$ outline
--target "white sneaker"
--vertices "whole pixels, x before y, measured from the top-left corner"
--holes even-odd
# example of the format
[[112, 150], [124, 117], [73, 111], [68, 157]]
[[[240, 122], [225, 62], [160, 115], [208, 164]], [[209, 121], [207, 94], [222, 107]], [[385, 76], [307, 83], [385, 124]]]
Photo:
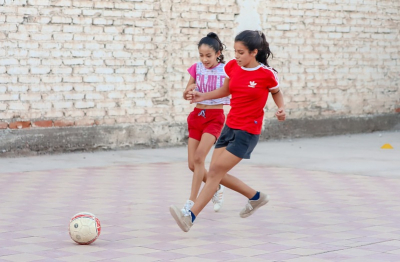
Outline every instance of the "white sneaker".
[[180, 228], [185, 232], [188, 232], [193, 225], [191, 215], [189, 216], [182, 216], [181, 210], [179, 210], [179, 208], [173, 205], [169, 208], [171, 214]]
[[184, 206], [181, 210], [181, 211], [184, 217], [185, 216], [191, 216], [190, 211], [191, 207], [192, 208], [194, 204], [194, 202], [190, 200], [187, 200]]
[[268, 195], [264, 194], [265, 193], [260, 192], [260, 196], [258, 200], [248, 200], [248, 202], [245, 207], [241, 210], [240, 215], [240, 217], [245, 218], [253, 214], [257, 209], [266, 204], [269, 202], [269, 198]]
[[220, 187], [215, 193], [213, 197], [212, 196], [212, 201], [214, 204], [214, 211], [217, 212], [221, 209], [222, 206], [224, 201], [223, 197], [224, 189], [225, 187], [223, 185], [219, 185]]

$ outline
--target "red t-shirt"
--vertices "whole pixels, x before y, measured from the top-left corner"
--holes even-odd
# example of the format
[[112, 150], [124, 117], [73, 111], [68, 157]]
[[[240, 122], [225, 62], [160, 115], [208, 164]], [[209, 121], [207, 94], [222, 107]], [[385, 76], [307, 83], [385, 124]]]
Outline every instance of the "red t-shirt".
[[231, 95], [231, 107], [226, 123], [230, 128], [243, 130], [249, 133], [257, 135], [261, 133], [262, 123], [264, 115], [264, 108], [268, 99], [269, 91], [279, 87], [279, 83], [276, 71], [262, 64], [255, 68], [245, 68], [238, 65], [236, 59], [230, 61], [225, 65], [224, 69], [227, 76], [230, 80], [229, 88]]

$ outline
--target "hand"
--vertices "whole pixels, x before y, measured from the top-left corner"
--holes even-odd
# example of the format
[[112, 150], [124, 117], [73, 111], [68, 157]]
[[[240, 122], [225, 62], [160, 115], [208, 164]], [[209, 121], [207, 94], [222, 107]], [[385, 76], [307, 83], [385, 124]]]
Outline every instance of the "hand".
[[190, 103], [195, 103], [200, 102], [204, 100], [203, 95], [204, 97], [204, 94], [200, 92], [193, 90], [194, 91], [190, 91], [189, 94], [192, 98]]
[[192, 84], [188, 86], [183, 93], [183, 98], [186, 100], [192, 100], [192, 96], [188, 94], [190, 93], [188, 92], [190, 92], [196, 89], [197, 85], [198, 84]]
[[279, 108], [275, 115], [277, 117], [278, 121], [284, 121], [286, 118], [286, 114], [284, 108]]

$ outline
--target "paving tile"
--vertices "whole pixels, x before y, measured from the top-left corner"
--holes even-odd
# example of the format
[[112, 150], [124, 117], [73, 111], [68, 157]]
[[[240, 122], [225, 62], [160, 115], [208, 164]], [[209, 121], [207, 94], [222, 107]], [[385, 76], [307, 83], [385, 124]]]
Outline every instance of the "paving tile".
[[[257, 189], [267, 192], [271, 197], [270, 203], [256, 212], [253, 216], [243, 219], [238, 216], [239, 212], [246, 202], [245, 197], [226, 189], [225, 203], [220, 212], [215, 213], [210, 203], [199, 216], [190, 232], [182, 233], [169, 214], [168, 206], [172, 204], [183, 205], [190, 192], [191, 177], [184, 162], [147, 164], [119, 165], [97, 168], [66, 169], [0, 174], [0, 261], [156, 261], [250, 261], [289, 261], [293, 262], [310, 261], [316, 262], [333, 261], [400, 261], [400, 241], [398, 237], [400, 232], [400, 203], [393, 200], [400, 198], [396, 190], [400, 185], [399, 179], [383, 177], [371, 177], [287, 168], [268, 167], [260, 165], [240, 165], [230, 172]], [[101, 220], [102, 232], [98, 240], [89, 246], [80, 246], [70, 240], [67, 230], [69, 219], [75, 214], [84, 211], [92, 212]]]

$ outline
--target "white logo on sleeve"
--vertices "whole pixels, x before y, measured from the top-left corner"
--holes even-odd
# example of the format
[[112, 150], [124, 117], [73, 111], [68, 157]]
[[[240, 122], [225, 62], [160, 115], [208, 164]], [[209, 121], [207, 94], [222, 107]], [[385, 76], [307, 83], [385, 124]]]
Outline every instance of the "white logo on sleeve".
[[255, 86], [258, 84], [254, 82], [256, 81], [250, 81], [250, 83], [248, 87], [255, 88]]

